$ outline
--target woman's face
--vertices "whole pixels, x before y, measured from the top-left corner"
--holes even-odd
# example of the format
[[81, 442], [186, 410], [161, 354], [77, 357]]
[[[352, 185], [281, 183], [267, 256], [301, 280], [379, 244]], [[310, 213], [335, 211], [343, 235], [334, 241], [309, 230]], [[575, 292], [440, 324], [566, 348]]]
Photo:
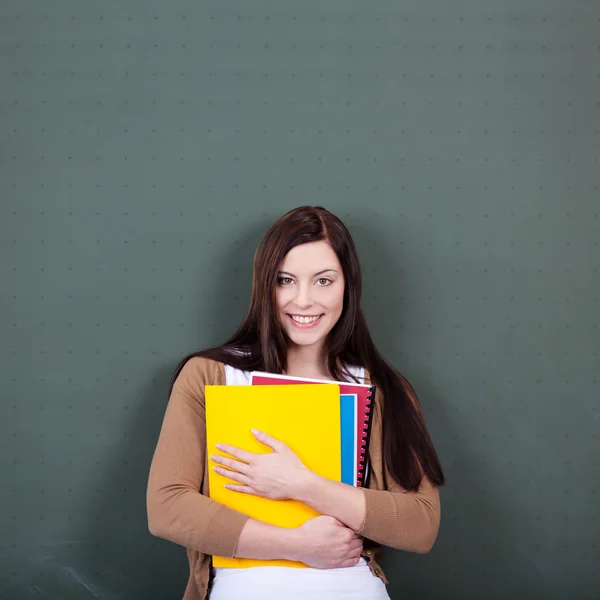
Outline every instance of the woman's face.
[[341, 266], [334, 251], [326, 241], [319, 241], [299, 245], [290, 250], [282, 262], [277, 275], [276, 306], [280, 321], [287, 335], [294, 344], [308, 346], [322, 343], [341, 315], [343, 307], [344, 288], [345, 284]]

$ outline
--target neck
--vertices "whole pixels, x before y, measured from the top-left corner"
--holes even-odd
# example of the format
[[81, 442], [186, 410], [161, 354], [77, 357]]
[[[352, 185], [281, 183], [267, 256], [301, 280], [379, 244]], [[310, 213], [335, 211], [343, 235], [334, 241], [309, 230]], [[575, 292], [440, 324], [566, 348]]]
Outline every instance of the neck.
[[309, 346], [297, 346], [295, 345], [288, 348], [287, 357], [287, 367], [286, 374], [298, 377], [302, 377], [324, 379], [332, 379], [327, 366], [327, 357], [323, 355], [322, 349]]

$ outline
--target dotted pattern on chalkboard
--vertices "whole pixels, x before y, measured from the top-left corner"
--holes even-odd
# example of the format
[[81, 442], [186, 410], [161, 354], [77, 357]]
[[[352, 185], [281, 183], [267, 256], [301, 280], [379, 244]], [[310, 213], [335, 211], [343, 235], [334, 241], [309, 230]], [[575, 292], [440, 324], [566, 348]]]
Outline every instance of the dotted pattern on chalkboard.
[[150, 599], [178, 595], [187, 576], [187, 565], [177, 547], [149, 536], [142, 499], [148, 466], [165, 407], [169, 376], [178, 359], [190, 350], [221, 342], [241, 320], [250, 293], [252, 253], [263, 231], [283, 212], [302, 203], [324, 204], [343, 218], [357, 239], [365, 274], [364, 306], [377, 346], [414, 384], [448, 476], [440, 537], [426, 561], [407, 553], [386, 558], [391, 597], [504, 598], [526, 589], [549, 600], [597, 598], [600, 585], [598, 538], [599, 423], [600, 103], [600, 4], [591, 2], [571, 5], [535, 0], [503, 2], [326, 2], [312, 5], [271, 3], [81, 3], [63, 0], [48, 4], [6, 0], [0, 17], [0, 148], [0, 364], [2, 465], [3, 569], [0, 596], [70, 597], [75, 593]]

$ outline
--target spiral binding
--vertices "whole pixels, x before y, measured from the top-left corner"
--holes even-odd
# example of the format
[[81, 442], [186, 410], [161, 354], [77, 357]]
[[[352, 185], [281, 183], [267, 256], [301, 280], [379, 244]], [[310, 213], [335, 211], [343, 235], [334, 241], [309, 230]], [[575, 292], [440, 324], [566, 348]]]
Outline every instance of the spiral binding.
[[367, 401], [365, 409], [365, 418], [361, 435], [361, 451], [360, 458], [357, 469], [357, 487], [366, 487], [368, 476], [370, 471], [369, 464], [369, 444], [371, 429], [374, 399], [376, 385], [371, 385], [366, 399]]

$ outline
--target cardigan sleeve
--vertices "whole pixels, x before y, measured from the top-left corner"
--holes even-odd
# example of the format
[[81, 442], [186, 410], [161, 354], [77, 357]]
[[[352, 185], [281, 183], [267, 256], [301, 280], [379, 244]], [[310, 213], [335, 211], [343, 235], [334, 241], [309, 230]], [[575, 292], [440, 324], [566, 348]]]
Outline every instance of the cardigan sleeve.
[[363, 489], [365, 500], [365, 517], [359, 534], [377, 543], [397, 549], [421, 553], [426, 553], [432, 548], [438, 533], [441, 513], [440, 508], [439, 491], [425, 476], [416, 492], [403, 490], [397, 483], [390, 484], [386, 490]]
[[146, 496], [148, 527], [152, 534], [205, 554], [233, 557], [239, 537], [248, 519], [245, 515], [211, 499], [200, 492], [205, 474], [206, 460], [206, 442], [204, 385], [218, 379], [218, 363], [209, 359], [194, 357], [185, 364], [174, 384], [168, 402], [158, 440], [150, 468]]
[[[420, 553], [428, 553], [433, 546], [438, 534], [441, 518], [441, 510], [439, 489], [424, 475], [417, 491], [403, 489], [391, 476], [382, 453], [381, 442], [382, 436], [378, 436], [377, 447], [371, 448], [370, 452], [379, 454], [382, 466], [384, 489], [361, 488], [365, 498], [365, 517], [358, 533], [375, 542], [392, 548]], [[383, 399], [377, 389], [373, 426], [381, 431], [382, 427]], [[405, 381], [410, 398], [418, 412], [422, 415], [421, 407], [412, 387]], [[371, 380], [367, 373], [367, 381]]]

